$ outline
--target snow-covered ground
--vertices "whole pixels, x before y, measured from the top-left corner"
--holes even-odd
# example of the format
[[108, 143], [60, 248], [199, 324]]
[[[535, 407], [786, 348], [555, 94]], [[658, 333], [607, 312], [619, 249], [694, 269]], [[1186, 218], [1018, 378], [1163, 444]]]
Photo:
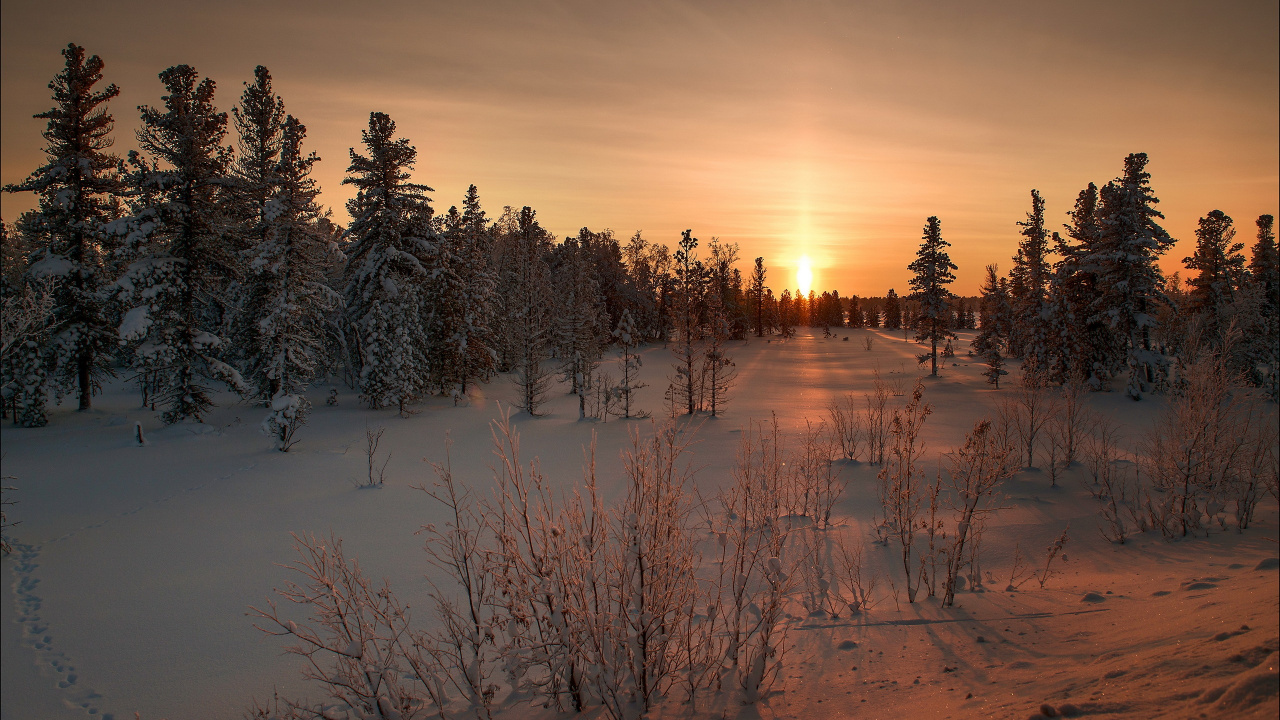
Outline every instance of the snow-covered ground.
[[[402, 601], [425, 612], [428, 566], [415, 529], [443, 519], [436, 503], [412, 486], [432, 481], [430, 461], [443, 461], [446, 435], [452, 437], [453, 476], [484, 494], [492, 490], [490, 423], [517, 393], [505, 377], [474, 389], [466, 405], [432, 398], [408, 418], [361, 407], [354, 392], [341, 387], [338, 407], [325, 406], [326, 385], [312, 390], [315, 409], [294, 450], [279, 454], [258, 429], [265, 411], [222, 397], [208, 424], [164, 427], [127, 382], [112, 382], [89, 414], [55, 408], [45, 429], [3, 428], [3, 470], [19, 504], [9, 509], [17, 551], [4, 559], [2, 718], [237, 718], [253, 697], [319, 695], [301, 679], [298, 658], [283, 654], [283, 643], [254, 629], [246, 613], [291, 577], [280, 564], [294, 560], [291, 533], [335, 534], [371, 577], [388, 579]], [[1086, 717], [1277, 717], [1278, 643], [1277, 503], [1268, 496], [1250, 530], [1170, 543], [1148, 533], [1113, 546], [1098, 531], [1097, 503], [1082, 485], [1084, 469], [1072, 468], [1053, 489], [1045, 472], [1026, 470], [1004, 484], [1009, 501], [988, 526], [983, 565], [996, 578], [983, 593], [959, 592], [955, 608], [941, 608], [935, 599], [896, 603], [884, 578], [901, 572], [896, 548], [867, 544], [870, 567], [882, 577], [874, 610], [857, 618], [793, 618], [783, 680], [755, 707], [707, 695], [696, 710], [671, 701], [654, 714], [661, 717], [1030, 717], [1044, 704], [1072, 704]], [[889, 377], [915, 378], [917, 345], [885, 331], [842, 330], [829, 340], [802, 330], [796, 339], [731, 346], [740, 377], [722, 418], [702, 420], [691, 453], [698, 487], [706, 494], [726, 484], [743, 425], [776, 412], [785, 430], [822, 417], [831, 397], [870, 391], [874, 367]], [[582, 478], [583, 447], [597, 434], [597, 473], [606, 502], [622, 492], [620, 451], [641, 421], [577, 422], [577, 399], [557, 385], [546, 417], [513, 416], [526, 461], [536, 455], [553, 489], [573, 490]], [[930, 463], [956, 446], [1003, 393], [985, 384], [981, 365], [959, 356], [926, 384], [925, 398], [935, 407], [924, 432]], [[838, 506], [840, 532], [867, 536], [877, 507], [874, 465], [841, 464], [850, 483]], [[1066, 558], [1044, 590], [1034, 581], [1005, 593], [1015, 543], [1035, 562], [1069, 523]], [[1135, 403], [1112, 393], [1091, 395], [1089, 405], [1119, 421], [1129, 450], [1165, 401], [1157, 396]], [[670, 354], [661, 347], [646, 347], [640, 405], [660, 416]], [[366, 489], [365, 429], [386, 428], [381, 447], [391, 452], [384, 487]], [[137, 446], [134, 423], [141, 423], [149, 444]], [[523, 705], [506, 711], [513, 718], [534, 713]]]

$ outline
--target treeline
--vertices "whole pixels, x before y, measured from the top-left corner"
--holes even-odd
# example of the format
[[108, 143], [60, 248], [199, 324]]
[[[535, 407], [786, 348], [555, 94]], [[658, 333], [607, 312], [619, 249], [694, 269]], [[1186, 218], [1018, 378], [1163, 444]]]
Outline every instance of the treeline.
[[993, 382], [998, 383], [1003, 354], [1021, 358], [1023, 371], [1055, 385], [1079, 378], [1098, 391], [1123, 383], [1127, 394], [1135, 399], [1180, 382], [1177, 367], [1199, 363], [1201, 354], [1222, 355], [1225, 371], [1277, 396], [1280, 385], [1280, 273], [1272, 215], [1263, 215], [1256, 219], [1256, 240], [1247, 264], [1232, 219], [1217, 209], [1199, 219], [1194, 253], [1183, 260], [1189, 276], [1185, 286], [1178, 272], [1166, 278], [1156, 263], [1175, 241], [1156, 221], [1163, 219], [1146, 170], [1146, 154], [1129, 154], [1122, 174], [1101, 188], [1092, 183], [1079, 193], [1062, 234], [1047, 228], [1044, 201], [1036, 190], [1031, 190], [1031, 208], [1020, 225], [1022, 236], [1009, 273], [1001, 277], [997, 265], [987, 265], [979, 309], [982, 330], [972, 343], [975, 352], [987, 358]]
[[[209, 388], [220, 383], [273, 409], [267, 424], [284, 445], [309, 408], [305, 389], [320, 377], [342, 377], [373, 407], [399, 407], [431, 394], [461, 397], [470, 385], [510, 371], [520, 387], [519, 406], [535, 415], [557, 373], [580, 395], [580, 412], [631, 414], [640, 343], [680, 341], [668, 397], [673, 408], [715, 412], [732, 373], [722, 342], [747, 336], [751, 319], [735, 246], [713, 239], [702, 248], [688, 232], [675, 251], [635, 234], [624, 242], [608, 230], [583, 230], [560, 243], [539, 224], [534, 209], [505, 207], [496, 219], [488, 216], [473, 184], [459, 206], [436, 213], [427, 187], [410, 179], [417, 152], [386, 114], [373, 112], [343, 179], [358, 191], [346, 205], [352, 222], [341, 228], [320, 204], [312, 170], [319, 157], [305, 149], [306, 129], [274, 91], [269, 70], [260, 66], [229, 114], [215, 108], [215, 83], [184, 64], [159, 73], [166, 92], [161, 107], [140, 107], [139, 150], [121, 158], [110, 153], [114, 120], [106, 105], [120, 93], [114, 84], [101, 89], [103, 60], [69, 44], [64, 68], [52, 81], [54, 107], [45, 113], [46, 164], [5, 191], [37, 193], [40, 207], [3, 228], [4, 406], [23, 426], [43, 425], [48, 401], [74, 395], [86, 410], [103, 380], [127, 368], [148, 406], [161, 408], [165, 422], [204, 418], [213, 403]], [[597, 370], [603, 351], [613, 343], [623, 347], [622, 379], [616, 384]]]

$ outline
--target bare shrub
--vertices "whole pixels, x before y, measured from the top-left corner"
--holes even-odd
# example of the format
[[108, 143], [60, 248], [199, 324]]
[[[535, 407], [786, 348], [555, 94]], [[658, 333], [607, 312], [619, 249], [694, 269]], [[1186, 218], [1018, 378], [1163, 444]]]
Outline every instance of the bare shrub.
[[1090, 427], [1097, 422], [1096, 414], [1091, 411], [1087, 404], [1089, 389], [1087, 382], [1077, 375], [1072, 377], [1061, 386], [1059, 399], [1049, 423], [1049, 433], [1056, 438], [1061, 450], [1061, 459], [1065, 466], [1069, 466], [1079, 459], [1082, 443]]
[[874, 595], [878, 582], [876, 576], [866, 571], [865, 558], [865, 546], [859, 537], [850, 543], [838, 535], [836, 542], [835, 560], [836, 564], [835, 575], [842, 601], [846, 604], [851, 614], [857, 615], [869, 612], [877, 602]]
[[1068, 540], [1069, 524], [1060, 535], [1046, 549], [1045, 562], [1036, 576], [1042, 590], [1051, 578], [1059, 572], [1053, 568], [1054, 560], [1060, 557], [1065, 562], [1067, 557], [1062, 551]]
[[828, 404], [827, 413], [831, 430], [840, 448], [842, 457], [851, 461], [857, 461], [861, 456], [863, 448], [864, 432], [853, 394], [847, 393], [842, 396], [834, 399]]
[[993, 441], [998, 448], [1009, 451], [1006, 456], [1006, 472], [1011, 475], [1020, 469], [1019, 459], [1021, 455], [1019, 435], [1017, 430], [1018, 422], [1018, 412], [1015, 402], [1011, 399], [1006, 397], [1001, 399], [996, 406], [996, 411], [992, 419], [992, 435]]
[[1021, 553], [1020, 544], [1015, 543], [1015, 549], [1010, 571], [1010, 578], [1005, 590], [1010, 592], [1018, 589], [1035, 575], [1035, 569], [1028, 565], [1026, 557]]
[[975, 586], [981, 582], [978, 550], [986, 516], [998, 508], [999, 498], [997, 492], [1000, 482], [1008, 476], [1008, 455], [1012, 452], [1011, 448], [1003, 447], [993, 432], [990, 420], [978, 421], [961, 446], [949, 455], [949, 486], [955, 526], [953, 538], [946, 548], [946, 576], [943, 591], [943, 606], [953, 606], [957, 581], [964, 569], [969, 568], [969, 577]]
[[450, 517], [443, 528], [433, 525], [424, 526], [418, 533], [426, 535], [425, 549], [428, 562], [451, 580], [453, 588], [443, 589], [429, 578], [434, 613], [442, 627], [436, 632], [414, 634], [414, 645], [444, 670], [444, 677], [477, 718], [490, 718], [494, 697], [498, 688], [492, 677], [501, 661], [501, 619], [496, 612], [498, 604], [494, 556], [485, 549], [492, 546], [492, 537], [486, 522], [468, 491], [460, 488], [454, 481], [449, 458], [452, 441], [446, 436], [446, 463], [432, 465], [437, 478], [433, 486], [416, 486], [444, 507]]
[[920, 435], [925, 420], [932, 411], [931, 406], [923, 400], [923, 384], [917, 381], [910, 401], [903, 410], [894, 412], [891, 424], [892, 446], [878, 476], [886, 519], [900, 546], [906, 581], [905, 585], [908, 601], [913, 603], [918, 589], [918, 580], [913, 580], [914, 541], [918, 518], [925, 488], [920, 465], [925, 447]]
[[794, 528], [785, 517], [788, 477], [785, 468], [786, 448], [775, 417], [768, 428], [758, 424], [744, 430], [732, 472], [733, 483], [718, 496], [722, 511], [713, 528], [718, 543], [718, 574], [715, 581], [725, 642], [723, 650], [723, 681], [733, 682], [743, 690], [745, 701], [752, 702], [765, 692], [781, 671], [785, 642], [783, 603], [793, 587], [795, 573], [783, 564], [788, 539]]
[[1023, 374], [1021, 383], [1011, 398], [1008, 398], [1001, 402], [1008, 407], [1004, 412], [1013, 418], [1013, 427], [1021, 444], [1026, 468], [1031, 468], [1035, 466], [1034, 454], [1037, 437], [1048, 421], [1056, 412], [1056, 399], [1046, 390], [1042, 376], [1037, 373], [1029, 371]]
[[868, 449], [868, 462], [883, 466], [888, 439], [887, 407], [890, 390], [877, 369], [874, 373], [873, 394], [864, 395], [864, 407], [861, 426], [864, 430]]
[[863, 346], [865, 351], [872, 351], [874, 344], [874, 337], [870, 335], [866, 335], [862, 338]]
[[1231, 346], [1239, 333], [1230, 329], [1221, 349], [1213, 349], [1193, 341], [1189, 345], [1175, 393], [1141, 441], [1139, 463], [1157, 496], [1151, 502], [1155, 523], [1166, 538], [1185, 536], [1205, 528], [1201, 518], [1206, 514], [1212, 517], [1220, 513], [1240, 477], [1249, 475], [1249, 446], [1258, 436], [1254, 428], [1263, 418], [1259, 405], [1251, 401], [1243, 385], [1228, 369]]
[[832, 461], [833, 443], [824, 423], [819, 421], [816, 425], [806, 419], [799, 452], [795, 455], [790, 463], [792, 478], [797, 487], [796, 494], [800, 500], [796, 514], [810, 518], [815, 525], [827, 528], [830, 524], [832, 511], [848, 483]]
[[1138, 480], [1131, 467], [1108, 464], [1101, 475], [1099, 497], [1103, 502], [1099, 512], [1104, 523], [1098, 528], [1104, 538], [1113, 543], [1124, 544], [1129, 535], [1146, 528], [1139, 511], [1139, 495]]
[[365, 449], [367, 461], [367, 479], [365, 487], [383, 486], [385, 475], [385, 470], [391, 455], [389, 450], [379, 466], [378, 461], [378, 451], [381, 440], [385, 432], [385, 428], [370, 429], [366, 425], [366, 445]]
[[[309, 620], [300, 624], [282, 615], [275, 601], [269, 599], [266, 609], [250, 607], [250, 616], [256, 618], [255, 627], [271, 636], [289, 637], [297, 642], [285, 650], [306, 660], [304, 676], [319, 683], [329, 702], [367, 718], [413, 717], [422, 711], [424, 702], [439, 708], [444, 705], [442, 678], [436, 674], [436, 665], [423, 656], [413, 640], [406, 608], [399, 603], [387, 584], [377, 589], [362, 572], [357, 561], [345, 559], [341, 541], [331, 536], [327, 542], [314, 537], [293, 535], [299, 559], [289, 568], [303, 577], [301, 583], [290, 581], [277, 594], [289, 603], [308, 609]], [[286, 700], [285, 705], [295, 717], [325, 717], [326, 704], [314, 705]]]
[[1249, 527], [1258, 503], [1268, 492], [1275, 496], [1280, 469], [1276, 439], [1280, 435], [1274, 417], [1265, 417], [1265, 409], [1250, 409], [1260, 416], [1252, 425], [1251, 436], [1246, 443], [1241, 471], [1234, 476], [1229, 488], [1230, 494], [1234, 501], [1237, 528], [1240, 532]]

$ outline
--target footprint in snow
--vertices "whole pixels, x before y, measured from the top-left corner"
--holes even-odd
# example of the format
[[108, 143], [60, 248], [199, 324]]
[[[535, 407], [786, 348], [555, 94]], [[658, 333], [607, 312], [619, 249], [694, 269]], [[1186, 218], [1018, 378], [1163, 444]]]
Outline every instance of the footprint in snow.
[[67, 655], [55, 648], [56, 635], [39, 614], [43, 600], [36, 592], [41, 581], [32, 574], [41, 566], [37, 561], [40, 550], [39, 546], [15, 544], [15, 553], [19, 560], [14, 567], [17, 578], [15, 593], [23, 644], [31, 648], [37, 664], [49, 667], [57, 675], [56, 687], [67, 692], [69, 704], [82, 708], [89, 716], [109, 720], [113, 718], [112, 714], [100, 712], [99, 701], [103, 698], [100, 694], [79, 684], [79, 677], [75, 666]]

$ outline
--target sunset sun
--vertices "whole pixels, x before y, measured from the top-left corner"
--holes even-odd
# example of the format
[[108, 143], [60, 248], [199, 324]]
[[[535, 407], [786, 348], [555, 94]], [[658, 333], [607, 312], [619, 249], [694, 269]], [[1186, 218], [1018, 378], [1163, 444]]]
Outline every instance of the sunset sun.
[[807, 255], [801, 257], [798, 263], [798, 268], [796, 273], [797, 285], [801, 294], [807, 296], [810, 291], [813, 277], [810, 261]]

